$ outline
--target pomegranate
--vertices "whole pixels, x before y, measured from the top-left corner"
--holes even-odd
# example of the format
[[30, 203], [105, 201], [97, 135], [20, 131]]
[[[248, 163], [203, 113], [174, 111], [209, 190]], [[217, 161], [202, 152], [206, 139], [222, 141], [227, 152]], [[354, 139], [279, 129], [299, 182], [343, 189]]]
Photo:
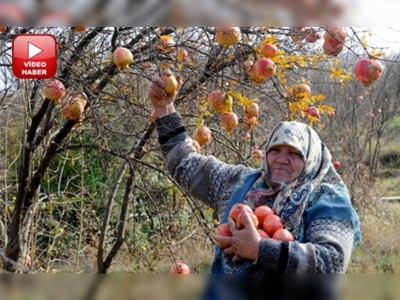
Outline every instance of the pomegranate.
[[304, 110], [308, 116], [314, 117], [318, 119], [320, 119], [320, 115], [319, 110], [318, 108], [314, 106], [312, 106], [308, 107], [308, 108]]
[[114, 62], [117, 66], [120, 71], [129, 69], [129, 65], [133, 62], [133, 56], [132, 52], [128, 49], [120, 46], [114, 52]]
[[62, 104], [61, 112], [64, 117], [68, 120], [78, 120], [82, 117], [81, 116], [84, 111], [87, 101], [87, 96], [83, 93], [78, 92], [74, 92], [69, 95], [63, 99]]
[[270, 235], [263, 230], [261, 229], [259, 229], [257, 230], [261, 238], [270, 238]]
[[252, 60], [246, 60], [243, 64], [243, 68], [246, 73], [249, 72], [252, 67], [254, 63]]
[[238, 124], [238, 119], [237, 115], [233, 112], [226, 112], [222, 114], [221, 115], [221, 126], [225, 128], [228, 133], [230, 133]]
[[232, 104], [233, 106], [232, 98], [229, 94], [223, 91], [219, 90], [214, 90], [216, 91], [211, 92], [208, 97], [208, 104], [210, 108], [219, 114], [221, 114], [232, 110]]
[[216, 41], [222, 46], [226, 48], [227, 48], [238, 43], [241, 37], [241, 31], [239, 27], [217, 27], [216, 36]]
[[210, 129], [206, 126], [203, 125], [195, 129], [193, 133], [193, 139], [196, 140], [201, 147], [205, 145], [211, 138], [211, 133]]
[[363, 86], [368, 86], [370, 85], [377, 79], [381, 76], [384, 70], [384, 68], [382, 64], [376, 59], [372, 58], [363, 58], [359, 60], [358, 60], [355, 65], [354, 70], [355, 77], [359, 80], [365, 85]]
[[344, 47], [344, 44], [340, 43], [340, 42], [336, 44], [328, 42], [325, 41], [323, 44], [323, 50], [326, 55], [337, 56], [340, 54]]
[[229, 217], [233, 219], [236, 222], [239, 215], [242, 209], [246, 209], [249, 213], [253, 214], [253, 210], [247, 205], [243, 203], [235, 203], [231, 208], [229, 213]]
[[192, 140], [192, 144], [194, 148], [195, 148], [197, 153], [200, 153], [201, 149], [200, 145], [199, 144], [196, 140]]
[[347, 36], [347, 34], [345, 28], [346, 27], [327, 27], [326, 31], [323, 36], [325, 41], [329, 43], [337, 44], [338, 42], [342, 44], [343, 43], [344, 43]]
[[252, 101], [249, 105], [244, 108], [244, 113], [246, 117], [246, 118], [251, 119], [253, 117], [254, 117], [258, 116], [259, 112], [259, 107], [257, 103], [253, 102]]
[[190, 270], [189, 266], [182, 262], [178, 261], [177, 261], [173, 263], [170, 268], [170, 274], [190, 274]]
[[261, 83], [275, 74], [276, 70], [276, 66], [274, 62], [268, 58], [263, 57], [259, 59], [255, 62], [253, 66], [250, 70], [248, 74], [249, 75], [249, 79], [256, 83]]
[[262, 159], [263, 155], [262, 151], [259, 149], [257, 148], [259, 147], [254, 147], [252, 153], [252, 155], [253, 159], [258, 160]]
[[262, 226], [266, 217], [270, 215], [275, 214], [272, 208], [271, 208], [266, 205], [260, 205], [262, 206], [258, 206], [254, 211], [254, 212], [258, 219], [260, 225]]
[[156, 117], [156, 111], [153, 109], [150, 115], [151, 122], [154, 123], [155, 123], [157, 115]]
[[177, 92], [179, 85], [179, 84], [175, 76], [171, 74], [163, 74], [160, 78], [166, 85], [164, 89], [168, 96], [173, 95]]
[[289, 35], [294, 42], [296, 42], [301, 41], [304, 37], [305, 28], [303, 27], [294, 27], [290, 29], [289, 34]]
[[335, 169], [337, 169], [341, 167], [341, 165], [340, 161], [336, 161], [332, 162], [332, 163]]
[[169, 53], [175, 51], [175, 44], [176, 44], [174, 40], [171, 36], [167, 35], [162, 35], [159, 44], [157, 45], [157, 49], [159, 49], [161, 51]]
[[271, 236], [273, 236], [273, 235], [278, 229], [283, 228], [283, 223], [282, 225], [280, 217], [274, 214], [270, 214], [272, 215], [268, 215], [264, 220], [263, 227], [266, 232]]
[[306, 84], [302, 83], [303, 84], [298, 84], [293, 87], [291, 93], [292, 97], [296, 100], [301, 100], [311, 95], [311, 91], [310, 87]]
[[30, 255], [28, 254], [26, 254], [25, 261], [25, 266], [29, 268], [30, 268], [32, 264], [32, 260]]
[[56, 104], [60, 103], [60, 99], [64, 96], [66, 92], [63, 83], [57, 79], [48, 79], [50, 80], [46, 80], [43, 88], [44, 94], [45, 97], [55, 102], [55, 104]]
[[268, 43], [267, 43], [263, 45], [260, 52], [262, 53], [260, 54], [266, 58], [273, 58], [278, 55], [279, 52], [277, 47], [275, 45]]
[[[236, 222], [236, 226], [238, 229], [242, 229], [245, 228], [244, 222], [243, 220], [242, 213], [241, 211], [237, 217]], [[251, 213], [249, 212], [248, 214], [251, 220], [251, 221], [256, 229], [259, 225], [259, 222], [257, 217], [252, 211]]]
[[291, 232], [284, 228], [280, 228], [279, 230], [278, 228], [272, 236], [272, 238], [277, 240], [284, 241], [293, 241], [294, 239], [292, 234], [291, 233]]
[[313, 28], [309, 28], [305, 30], [306, 37], [306, 41], [309, 43], [314, 43], [321, 38], [320, 34]]
[[[216, 232], [218, 235], [227, 236], [232, 236], [232, 234], [229, 227], [228, 223], [223, 223], [217, 226]], [[225, 248], [229, 246], [228, 244], [218, 241], [215, 240], [216, 244], [222, 248]]]
[[333, 111], [328, 111], [327, 114], [328, 118], [333, 119], [335, 115], [335, 112]]
[[238, 121], [249, 131], [252, 130], [254, 127], [258, 122], [256, 117], [253, 117], [249, 119], [245, 117], [246, 118], [242, 118]]
[[188, 53], [186, 49], [184, 48], [180, 48], [176, 50], [175, 55], [179, 61], [181, 61], [187, 58], [188, 57]]

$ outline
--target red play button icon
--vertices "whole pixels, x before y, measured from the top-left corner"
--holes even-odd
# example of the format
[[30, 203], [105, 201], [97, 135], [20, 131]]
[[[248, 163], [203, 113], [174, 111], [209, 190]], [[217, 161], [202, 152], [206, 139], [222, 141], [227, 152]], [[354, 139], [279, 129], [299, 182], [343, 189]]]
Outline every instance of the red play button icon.
[[38, 79], [50, 78], [56, 75], [57, 67], [57, 44], [56, 40], [52, 35], [30, 34], [21, 34], [23, 35], [18, 35], [13, 39], [12, 48], [12, 69], [15, 76], [19, 78]]

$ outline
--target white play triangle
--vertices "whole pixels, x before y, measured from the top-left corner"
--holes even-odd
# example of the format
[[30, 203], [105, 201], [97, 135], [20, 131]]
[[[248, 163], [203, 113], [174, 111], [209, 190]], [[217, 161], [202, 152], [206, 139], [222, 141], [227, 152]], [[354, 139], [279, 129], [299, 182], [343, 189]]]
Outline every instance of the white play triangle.
[[28, 59], [30, 59], [42, 52], [44, 51], [40, 48], [29, 42], [28, 43]]

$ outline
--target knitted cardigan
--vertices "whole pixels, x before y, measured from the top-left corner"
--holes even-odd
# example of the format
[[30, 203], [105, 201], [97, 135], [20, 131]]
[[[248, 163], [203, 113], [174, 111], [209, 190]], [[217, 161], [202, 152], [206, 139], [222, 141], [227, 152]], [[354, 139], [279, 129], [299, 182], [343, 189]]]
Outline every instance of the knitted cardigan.
[[[223, 253], [220, 248], [216, 247], [215, 257], [211, 273], [238, 273], [242, 272], [261, 273], [307, 274], [324, 273], [346, 273], [352, 251], [355, 245], [360, 239], [360, 235], [357, 220], [339, 220], [326, 217], [318, 217], [318, 213], [313, 213], [311, 208], [306, 224], [304, 241], [283, 242], [273, 239], [262, 239], [260, 243], [259, 256], [256, 263], [244, 260], [241, 264], [233, 264]], [[226, 218], [227, 205], [232, 196], [251, 174], [257, 173], [259, 170], [241, 165], [232, 165], [224, 163], [213, 156], [205, 156], [197, 153], [184, 127], [179, 112], [156, 119], [156, 126], [161, 148], [168, 170], [175, 180], [193, 196], [218, 212], [221, 220]]]

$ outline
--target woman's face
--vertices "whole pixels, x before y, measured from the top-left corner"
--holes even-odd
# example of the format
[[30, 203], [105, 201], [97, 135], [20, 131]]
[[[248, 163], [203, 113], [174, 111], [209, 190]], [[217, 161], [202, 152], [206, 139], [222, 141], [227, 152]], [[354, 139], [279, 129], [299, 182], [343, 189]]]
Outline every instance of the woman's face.
[[272, 180], [277, 181], [282, 181], [287, 183], [291, 182], [296, 179], [297, 176], [299, 176], [303, 169], [304, 165], [302, 154], [296, 149], [290, 146], [286, 145], [278, 145], [272, 147], [267, 154], [267, 164], [268, 164]]

